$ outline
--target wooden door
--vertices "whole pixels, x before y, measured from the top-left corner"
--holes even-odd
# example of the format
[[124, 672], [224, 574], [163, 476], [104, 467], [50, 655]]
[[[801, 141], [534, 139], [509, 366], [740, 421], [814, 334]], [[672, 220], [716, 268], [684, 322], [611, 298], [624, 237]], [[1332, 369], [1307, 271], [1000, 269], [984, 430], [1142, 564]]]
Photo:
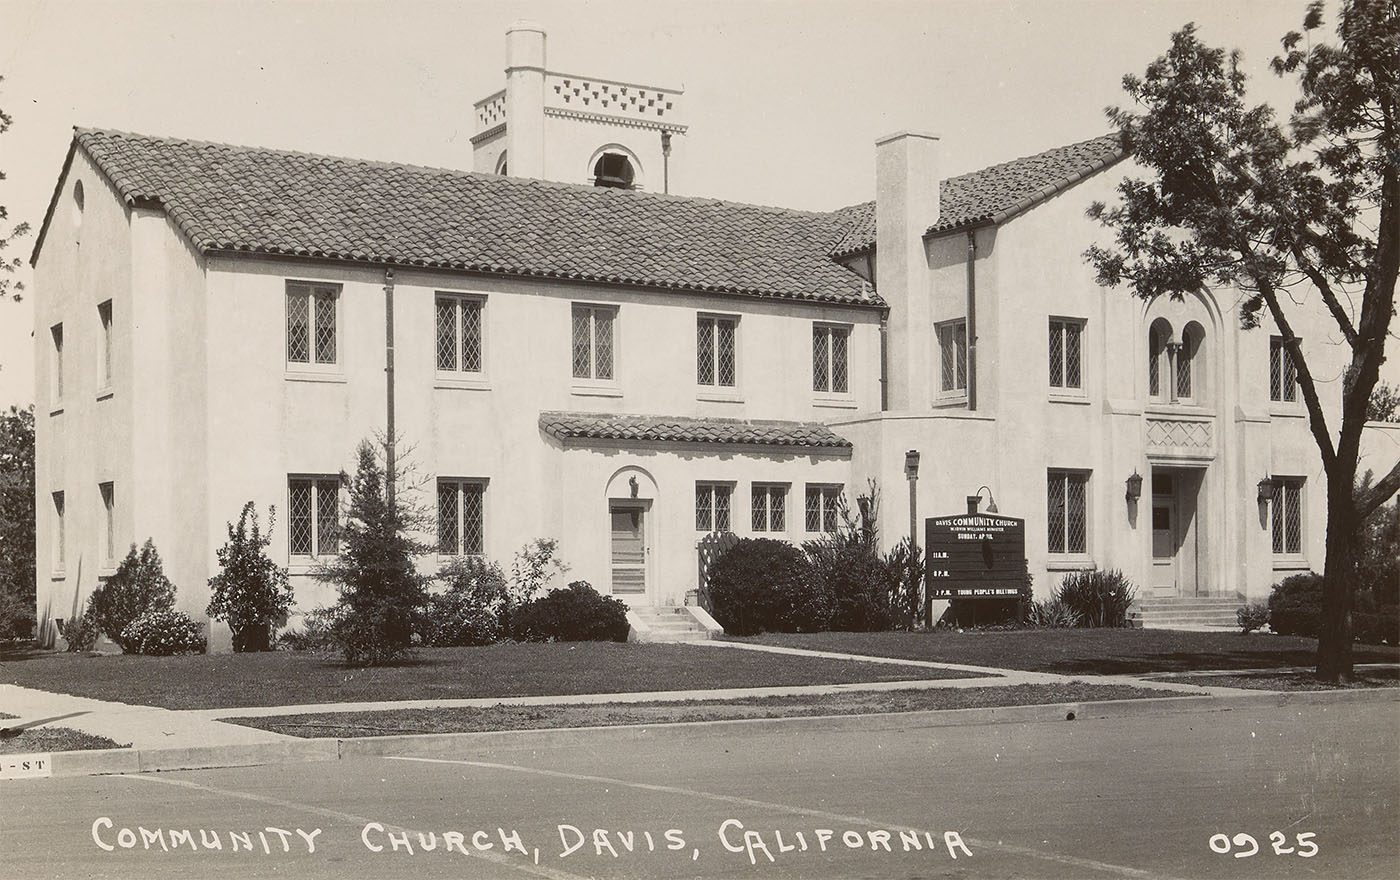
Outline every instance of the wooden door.
[[645, 521], [646, 511], [642, 505], [610, 504], [612, 576], [612, 593], [624, 595], [640, 595], [646, 592], [646, 558], [647, 554]]
[[1176, 595], [1177, 588], [1178, 513], [1172, 474], [1159, 472], [1152, 475], [1151, 517], [1152, 541], [1152, 576], [1151, 587], [1155, 595]]

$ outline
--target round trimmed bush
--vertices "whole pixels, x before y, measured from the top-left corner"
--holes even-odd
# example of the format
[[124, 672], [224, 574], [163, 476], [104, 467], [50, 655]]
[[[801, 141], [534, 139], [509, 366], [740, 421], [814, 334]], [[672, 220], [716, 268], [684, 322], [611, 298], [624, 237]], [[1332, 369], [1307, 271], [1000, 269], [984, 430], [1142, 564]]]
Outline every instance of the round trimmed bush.
[[122, 644], [132, 653], [157, 656], [167, 656], [189, 653], [204, 653], [206, 645], [203, 626], [182, 612], [171, 610], [155, 610], [141, 615], [131, 622], [122, 633]]
[[1277, 634], [1317, 637], [1320, 628], [1322, 605], [1323, 577], [1315, 572], [1307, 572], [1291, 576], [1274, 586], [1268, 601], [1270, 627]]
[[718, 558], [710, 567], [708, 589], [711, 606], [710, 612], [728, 634], [751, 635], [767, 631], [792, 632], [820, 630], [828, 616], [828, 603], [817, 586], [818, 581], [802, 551], [784, 542], [761, 538], [740, 540]]
[[424, 642], [433, 646], [475, 646], [495, 643], [505, 636], [502, 616], [507, 600], [506, 578], [498, 566], [472, 557], [452, 561], [438, 576], [447, 583], [447, 591], [430, 597], [425, 613]]
[[521, 641], [626, 641], [630, 628], [626, 615], [627, 607], [622, 601], [610, 596], [602, 596], [587, 582], [577, 580], [564, 589], [557, 588], [518, 607], [511, 619], [514, 639]]

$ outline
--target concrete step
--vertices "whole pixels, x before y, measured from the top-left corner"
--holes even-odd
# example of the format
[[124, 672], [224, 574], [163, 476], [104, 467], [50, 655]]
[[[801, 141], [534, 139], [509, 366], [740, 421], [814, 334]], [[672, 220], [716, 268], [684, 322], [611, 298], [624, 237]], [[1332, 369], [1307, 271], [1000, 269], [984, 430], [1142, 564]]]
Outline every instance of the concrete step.
[[1218, 608], [1214, 609], [1188, 608], [1183, 609], [1139, 611], [1129, 610], [1129, 617], [1154, 618], [1164, 618], [1227, 617], [1231, 620], [1235, 619], [1235, 608]]
[[1153, 608], [1174, 608], [1186, 606], [1224, 607], [1237, 607], [1243, 604], [1243, 601], [1237, 598], [1223, 597], [1219, 598], [1211, 597], [1179, 597], [1175, 598], [1149, 598], [1140, 600], [1135, 603], [1135, 607]]

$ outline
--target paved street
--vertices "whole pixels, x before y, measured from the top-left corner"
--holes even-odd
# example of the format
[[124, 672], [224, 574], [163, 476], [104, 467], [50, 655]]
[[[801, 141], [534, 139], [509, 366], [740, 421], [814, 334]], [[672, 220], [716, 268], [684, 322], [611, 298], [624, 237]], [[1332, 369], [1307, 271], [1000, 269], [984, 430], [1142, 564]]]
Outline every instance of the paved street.
[[[1127, 719], [920, 729], [887, 717], [863, 732], [713, 734], [699, 726], [688, 741], [604, 747], [580, 733], [574, 745], [542, 751], [503, 749], [425, 760], [386, 759], [113, 777], [12, 781], [0, 786], [0, 872], [6, 877], [529, 877], [1289, 877], [1393, 877], [1400, 868], [1400, 704], [1386, 703], [1256, 709]], [[1236, 859], [1247, 839], [1210, 846], [1213, 834], [1254, 836], [1260, 852]], [[1281, 831], [1294, 854], [1275, 854], [1268, 836]], [[393, 850], [394, 835], [413, 831], [406, 839], [417, 851]]]

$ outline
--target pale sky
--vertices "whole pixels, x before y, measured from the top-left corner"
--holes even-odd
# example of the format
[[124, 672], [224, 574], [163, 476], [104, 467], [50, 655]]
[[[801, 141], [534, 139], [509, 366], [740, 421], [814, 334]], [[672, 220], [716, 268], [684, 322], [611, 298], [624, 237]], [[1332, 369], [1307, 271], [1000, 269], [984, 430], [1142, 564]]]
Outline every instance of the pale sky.
[[[179, 2], [72, 2], [0, 0], [0, 105], [15, 118], [11, 131], [0, 137], [0, 204], [38, 229], [75, 125], [447, 167], [470, 168], [471, 104], [504, 85], [504, 30], [516, 18], [538, 20], [548, 32], [548, 67], [558, 71], [685, 88], [683, 118], [691, 127], [676, 155], [684, 193], [810, 209], [831, 209], [874, 197], [874, 139], [893, 130], [920, 128], [942, 135], [944, 177], [1107, 132], [1103, 107], [1122, 102], [1121, 76], [1138, 71], [1166, 49], [1171, 31], [1194, 20], [1208, 43], [1242, 48], [1256, 98], [1286, 109], [1295, 91], [1265, 68], [1285, 31], [1300, 28], [1305, 0], [836, 0], [489, 2], [183, 0]], [[0, 303], [0, 407], [32, 401], [32, 314], [28, 304]], [[14, 246], [27, 258], [34, 234]]]

